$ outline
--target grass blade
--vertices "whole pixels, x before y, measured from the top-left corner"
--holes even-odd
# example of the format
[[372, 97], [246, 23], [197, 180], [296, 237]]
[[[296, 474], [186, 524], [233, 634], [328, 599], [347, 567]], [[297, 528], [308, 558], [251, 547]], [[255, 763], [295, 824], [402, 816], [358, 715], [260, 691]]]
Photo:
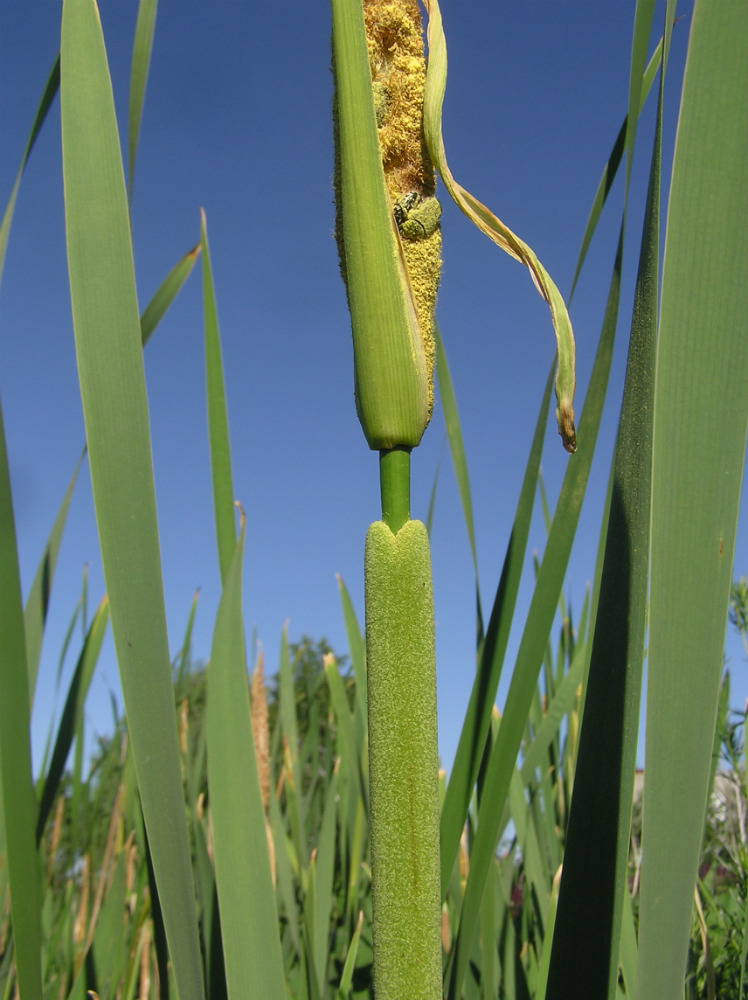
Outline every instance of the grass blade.
[[483, 621], [481, 607], [474, 525], [472, 502], [468, 471], [461, 428], [450, 370], [438, 324], [434, 322], [434, 336], [436, 347], [436, 363], [439, 391], [452, 460], [468, 536], [474, 569], [476, 592], [478, 643], [483, 640]]
[[51, 808], [58, 791], [63, 772], [73, 740], [83, 734], [78, 725], [109, 621], [109, 606], [105, 596], [96, 611], [73, 674], [61, 718], [50, 764], [45, 777], [40, 803], [35, 838], [40, 842]]
[[233, 557], [236, 541], [235, 513], [227, 409], [216, 304], [207, 234], [205, 214], [201, 211], [202, 282], [203, 286], [206, 365], [206, 386], [214, 508], [219, 562], [222, 583], [224, 583]]
[[24, 616], [29, 684], [29, 702], [33, 706], [34, 695], [44, 628], [46, 620], [51, 588], [63, 532], [73, 491], [83, 457], [81, 454], [57, 514], [28, 595], [24, 612]]
[[193, 268], [200, 250], [200, 243], [186, 253], [171, 270], [157, 290], [141, 315], [141, 335], [143, 348], [148, 343], [158, 324], [168, 310]]
[[143, 809], [176, 980], [182, 1000], [203, 997], [203, 985], [178, 746], [165, 615], [141, 339], [127, 203], [112, 92], [98, 10], [92, 0], [69, 0], [63, 8], [61, 62], [63, 167], [69, 275], [78, 365], [94, 500], [105, 579], [110, 602], [112, 627]]
[[662, 101], [661, 85], [623, 399], [615, 453], [606, 545], [577, 761], [546, 998], [550, 1000], [588, 989], [595, 996], [613, 998], [618, 977], [620, 924], [626, 883], [647, 611], [653, 393], [656, 341], [659, 235], [660, 139]]
[[[609, 192], [613, 184], [623, 156], [633, 139], [628, 130], [628, 115], [626, 115], [621, 126], [602, 174], [586, 224], [569, 294], [569, 302], [572, 297], [590, 244]], [[639, 112], [643, 109], [652, 86], [662, 58], [662, 41], [660, 41], [647, 65], [641, 82]]]
[[42, 992], [41, 953], [40, 891], [34, 830], [36, 803], [32, 781], [30, 734], [30, 707], [24, 625], [14, 517], [2, 410], [0, 407], [0, 784], [7, 874], [10, 891], [18, 991], [21, 997], [40, 997]]
[[324, 669], [330, 693], [330, 697], [335, 714], [342, 747], [341, 757], [344, 765], [348, 770], [368, 811], [368, 783], [361, 767], [362, 759], [354, 728], [342, 679], [335, 658], [331, 653], [324, 656]]
[[342, 579], [338, 574], [337, 578], [346, 633], [355, 683], [356, 704], [355, 708], [356, 728], [359, 745], [363, 745], [366, 732], [367, 708], [366, 683], [366, 660], [364, 640], [361, 631], [349, 593]]
[[569, 461], [519, 649], [502, 719], [486, 770], [484, 787], [491, 791], [482, 798], [478, 826], [470, 857], [470, 867], [458, 933], [447, 970], [448, 996], [453, 1000], [459, 996], [468, 965], [482, 897], [500, 828], [504, 805], [548, 641], [581, 509], [600, 422], [611, 363], [618, 309], [623, 235], [621, 231], [601, 335], [578, 434], [578, 452]]
[[240, 535], [227, 574], [215, 624], [208, 676], [206, 723], [208, 777], [215, 846], [215, 864], [228, 995], [233, 1000], [254, 996], [275, 1000], [286, 1000], [275, 897], [269, 862], [266, 831], [251, 724], [241, 604], [241, 571], [246, 522], [243, 517]]
[[664, 259], [654, 421], [651, 578], [639, 970], [640, 996], [667, 999], [681, 997], [697, 867], [707, 798], [748, 418], [748, 338], [746, 334], [748, 253], [748, 132], [742, 127], [748, 117], [745, 52], [748, 48], [748, 8], [743, 4], [716, 5], [697, 0], [692, 21], [675, 150]]
[[6, 209], [0, 227], [0, 281], [3, 273], [5, 254], [21, 179], [27, 162], [34, 144], [59, 87], [60, 75], [60, 60], [58, 55], [46, 83], [34, 120], [30, 134]]
[[540, 467], [541, 456], [553, 379], [553, 366], [545, 387], [510, 537], [485, 639], [480, 651], [477, 669], [441, 813], [441, 872], [442, 898], [445, 897], [489, 730], [492, 711], [509, 636], [524, 561]]
[[157, 0], [140, 0], [136, 25], [131, 66], [128, 118], [128, 202], [132, 203], [132, 196], [137, 148], [144, 100], [151, 55], [157, 8]]

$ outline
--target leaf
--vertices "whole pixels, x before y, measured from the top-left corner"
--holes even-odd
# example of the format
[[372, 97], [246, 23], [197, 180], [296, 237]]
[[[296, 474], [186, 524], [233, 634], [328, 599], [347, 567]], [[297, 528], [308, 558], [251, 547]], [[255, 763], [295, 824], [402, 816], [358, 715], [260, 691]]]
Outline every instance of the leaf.
[[654, 412], [651, 575], [640, 921], [639, 996], [672, 999], [682, 994], [694, 890], [707, 798], [748, 421], [748, 299], [745, 278], [748, 268], [748, 147], [748, 93], [745, 54], [748, 49], [748, 7], [744, 4], [717, 4], [696, 0], [686, 63], [673, 166], [664, 254]]
[[67, 245], [74, 332], [95, 510], [115, 644], [142, 805], [176, 981], [183, 1000], [203, 997], [203, 980], [177, 736], [165, 614], [142, 349], [127, 201], [112, 92], [98, 10], [93, 0], [68, 0], [63, 7], [61, 58], [62, 145]]
[[137, 148], [146, 86], [150, 62], [157, 9], [157, 0], [140, 0], [136, 25], [131, 68], [128, 116], [128, 201], [132, 202], [132, 196]]
[[538, 291], [549, 306], [557, 343], [558, 366], [556, 378], [557, 420], [564, 447], [572, 454], [576, 449], [576, 433], [574, 423], [573, 403], [575, 384], [575, 347], [572, 327], [563, 298], [552, 280], [530, 247], [501, 222], [490, 210], [456, 182], [447, 164], [441, 131], [442, 106], [446, 85], [447, 59], [445, 38], [437, 0], [424, 0], [428, 15], [428, 42], [429, 56], [424, 98], [424, 137], [430, 156], [452, 199], [476, 226], [503, 250], [527, 267]]
[[275, 897], [268, 852], [265, 815], [263, 810], [251, 724], [242, 617], [241, 573], [246, 521], [242, 516], [239, 538], [226, 576], [215, 624], [208, 674], [206, 732], [211, 815], [214, 834], [216, 878], [229, 1000], [255, 996], [276, 1000], [286, 1000]]

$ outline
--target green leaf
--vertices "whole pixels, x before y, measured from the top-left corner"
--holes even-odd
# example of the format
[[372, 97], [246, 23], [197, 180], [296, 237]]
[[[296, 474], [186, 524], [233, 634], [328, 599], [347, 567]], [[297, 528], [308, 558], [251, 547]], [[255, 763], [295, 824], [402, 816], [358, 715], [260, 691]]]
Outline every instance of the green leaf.
[[30, 709], [25, 637], [15, 526], [3, 416], [0, 406], [0, 786], [7, 874], [10, 888], [13, 934], [18, 990], [21, 997], [38, 997], [42, 994], [41, 955], [40, 888], [34, 832], [36, 804], [32, 781], [30, 735]]
[[368, 783], [361, 769], [361, 755], [359, 751], [360, 745], [357, 741], [345, 691], [336, 660], [329, 654], [324, 657], [324, 668], [329, 688], [331, 701], [334, 709], [343, 750], [341, 755], [344, 766], [348, 769], [368, 810]]
[[203, 287], [206, 370], [206, 385], [212, 480], [218, 553], [222, 584], [224, 583], [234, 552], [236, 541], [235, 514], [227, 408], [219, 332], [205, 215], [201, 212], [202, 279]]
[[485, 639], [479, 650], [477, 669], [442, 809], [440, 830], [441, 844], [441, 876], [442, 898], [445, 897], [490, 727], [492, 710], [499, 682], [517, 598], [537, 486], [553, 377], [553, 367], [546, 383], [508, 545]]
[[546, 1000], [589, 989], [594, 996], [613, 998], [618, 980], [619, 935], [627, 872], [647, 611], [653, 393], [656, 340], [659, 237], [660, 144], [662, 97], [661, 87], [651, 164], [649, 188], [640, 255], [624, 393], [613, 465], [613, 475], [605, 551], [565, 851]]
[[621, 232], [598, 349], [579, 427], [577, 453], [569, 461], [521, 641], [500, 727], [486, 768], [483, 786], [486, 790], [481, 800], [478, 826], [470, 857], [470, 867], [458, 933], [445, 975], [450, 998], [458, 998], [467, 970], [482, 897], [499, 833], [504, 806], [556, 610], [581, 509], [600, 422], [610, 369], [618, 308], [622, 246]]
[[58, 54], [46, 83], [32, 126], [30, 134], [6, 209], [0, 227], [0, 280], [2, 275], [6, 250], [16, 202], [21, 179], [34, 144], [59, 87], [60, 75], [60, 59]]
[[198, 244], [190, 250], [176, 263], [157, 290], [141, 315], [141, 333], [142, 343], [144, 348], [161, 320], [176, 297], [193, 268], [202, 245]]
[[475, 577], [477, 620], [477, 642], [481, 642], [483, 638], [483, 618], [481, 605], [471, 493], [460, 420], [447, 358], [438, 324], [434, 321], [434, 337], [436, 348], [436, 365], [440, 396], [452, 461], [459, 493], [472, 556]]
[[43, 634], [57, 558], [71, 498], [83, 457], [81, 454], [57, 514], [28, 595], [24, 612], [29, 683], [29, 702], [33, 705]]
[[[628, 131], [628, 114], [624, 119], [610, 153], [593, 200], [583, 236], [568, 299], [571, 301], [590, 244], [609, 193], [614, 181], [624, 153], [633, 143], [634, 135]], [[640, 113], [646, 101], [662, 58], [662, 41], [659, 42], [647, 66], [641, 82], [639, 112]]]
[[144, 100], [151, 55], [157, 8], [157, 0], [140, 0], [134, 41], [131, 68], [128, 119], [128, 201], [132, 202], [132, 196], [137, 148]]
[[333, 902], [333, 886], [335, 851], [335, 839], [338, 789], [337, 770], [327, 784], [323, 820], [320, 828], [314, 866], [313, 923], [311, 938], [313, 945], [314, 963], [320, 995], [324, 997], [327, 978], [330, 927]]
[[252, 731], [242, 617], [241, 574], [246, 521], [242, 518], [241, 532], [227, 574], [215, 624], [208, 676], [206, 732], [211, 815], [214, 834], [216, 878], [229, 1000], [245, 1000], [249, 995], [277, 1000], [286, 1000], [274, 889], [271, 874], [266, 831]]
[[366, 733], [367, 718], [366, 671], [366, 660], [364, 640], [361, 631], [350, 596], [344, 582], [338, 574], [337, 579], [348, 645], [355, 681], [356, 704], [355, 709], [357, 737], [359, 745], [363, 745]]
[[81, 724], [82, 712], [109, 621], [109, 607], [106, 596], [97, 609], [85, 640], [72, 677], [61, 717], [51, 761], [45, 777], [39, 808], [35, 839], [40, 842], [54, 800], [58, 793], [64, 769], [73, 740], [77, 738], [81, 743], [83, 734]]
[[385, 182], [375, 116], [367, 44], [361, 0], [332, 0], [333, 67], [335, 78], [336, 194], [338, 210], [338, 236], [352, 324], [354, 352], [354, 373], [357, 412], [371, 449], [413, 448], [418, 444], [429, 421], [429, 384], [424, 346], [414, 305], [397, 248], [396, 229]]
[[61, 62], [62, 144], [68, 262], [77, 356], [95, 510], [115, 644], [135, 764], [168, 942], [181, 1000], [203, 998], [203, 984], [177, 736], [164, 605], [143, 361], [127, 202], [111, 86], [98, 11], [92, 0], [68, 0], [63, 7]]
[[665, 247], [655, 393], [652, 505], [652, 535], [642, 879], [641, 883], [639, 987], [640, 997], [679, 998], [682, 993], [694, 889], [706, 806], [748, 420], [748, 297], [745, 277], [748, 272], [748, 135], [748, 93], [745, 54], [748, 49], [748, 7], [744, 4], [717, 4], [695, 0], [674, 157]]

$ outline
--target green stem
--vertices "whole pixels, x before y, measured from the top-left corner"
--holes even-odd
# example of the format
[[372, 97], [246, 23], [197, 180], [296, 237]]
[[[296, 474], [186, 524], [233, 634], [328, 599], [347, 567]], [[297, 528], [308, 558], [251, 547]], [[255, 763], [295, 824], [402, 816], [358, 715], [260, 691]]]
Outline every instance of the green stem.
[[395, 535], [410, 517], [410, 448], [398, 447], [391, 449], [380, 449], [380, 487], [382, 511], [382, 519]]

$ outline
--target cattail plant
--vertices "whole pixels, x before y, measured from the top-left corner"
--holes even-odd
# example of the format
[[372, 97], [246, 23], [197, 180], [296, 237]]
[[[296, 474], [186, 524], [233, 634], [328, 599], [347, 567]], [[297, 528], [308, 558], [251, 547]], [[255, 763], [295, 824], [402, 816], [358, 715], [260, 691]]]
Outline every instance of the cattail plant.
[[419, 443], [433, 410], [434, 345], [431, 327], [440, 267], [439, 205], [434, 196], [434, 172], [423, 142], [422, 112], [425, 69], [421, 24], [417, 2], [336, 2], [332, 3], [335, 80], [337, 235], [352, 320], [357, 411], [369, 446], [379, 451], [382, 520], [370, 525], [364, 550], [369, 734], [369, 762], [375, 991], [379, 1000], [402, 997], [436, 1000], [441, 994], [438, 768], [434, 628], [430, 554], [425, 525], [409, 519], [410, 450]]
[[356, 406], [369, 447], [379, 451], [382, 519], [369, 527], [365, 551], [365, 585], [375, 993], [379, 999], [441, 997], [436, 704], [433, 603], [428, 537], [423, 523], [410, 519], [409, 480], [411, 448], [417, 446], [433, 411], [434, 314], [441, 259], [440, 205], [435, 196], [434, 158], [450, 195], [481, 229], [530, 269], [537, 286], [550, 305], [559, 340], [558, 417], [560, 433], [569, 452], [576, 448], [573, 418], [574, 344], [564, 302], [531, 250], [453, 180], [443, 154], [440, 121], [447, 61], [437, 4], [430, 11], [436, 27], [429, 43], [438, 51], [428, 93], [421, 20], [417, 0], [333, 0], [333, 41], [336, 90], [335, 102], [337, 239], [352, 319]]

